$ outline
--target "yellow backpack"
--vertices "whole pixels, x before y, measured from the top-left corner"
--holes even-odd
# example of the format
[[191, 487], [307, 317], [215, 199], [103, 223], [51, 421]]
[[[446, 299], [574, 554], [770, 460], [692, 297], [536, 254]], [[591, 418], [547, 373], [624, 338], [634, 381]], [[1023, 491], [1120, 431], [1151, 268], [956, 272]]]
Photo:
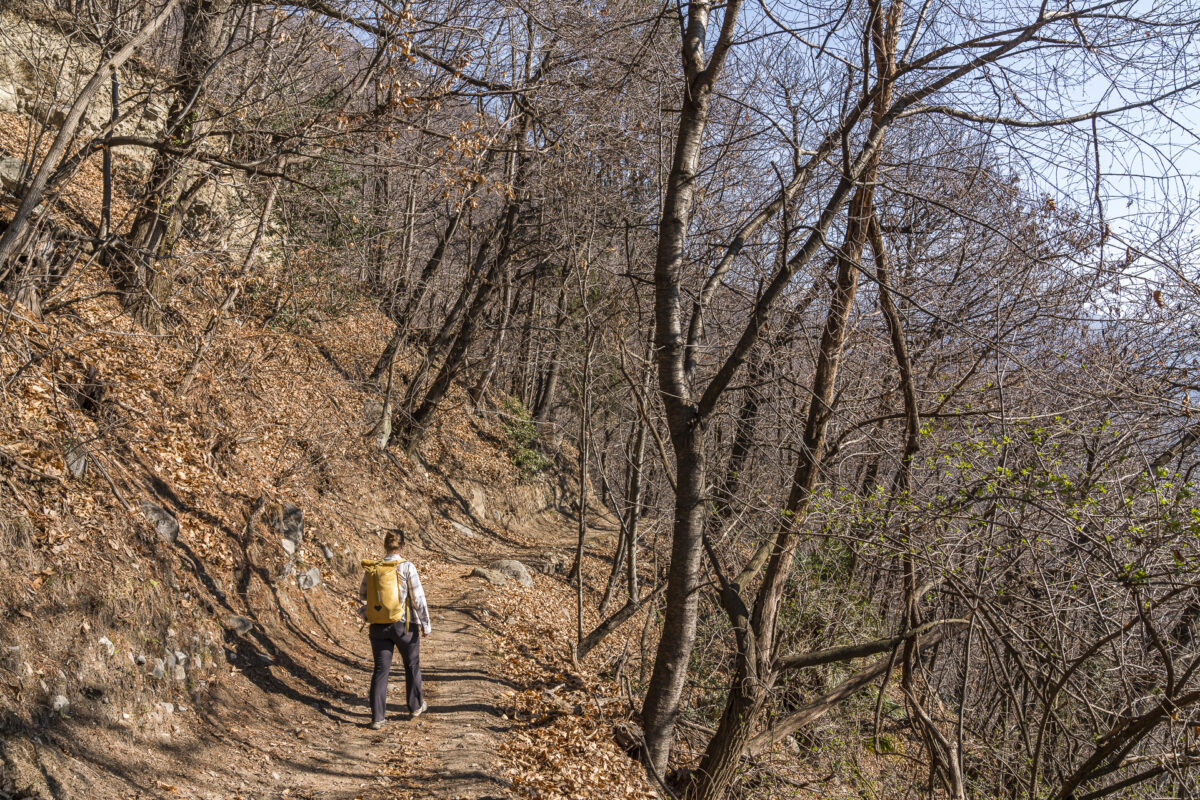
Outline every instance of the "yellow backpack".
[[398, 568], [404, 561], [362, 560], [361, 564], [365, 572], [366, 580], [366, 620], [373, 624], [390, 624], [405, 618], [407, 626], [408, 603], [400, 600]]

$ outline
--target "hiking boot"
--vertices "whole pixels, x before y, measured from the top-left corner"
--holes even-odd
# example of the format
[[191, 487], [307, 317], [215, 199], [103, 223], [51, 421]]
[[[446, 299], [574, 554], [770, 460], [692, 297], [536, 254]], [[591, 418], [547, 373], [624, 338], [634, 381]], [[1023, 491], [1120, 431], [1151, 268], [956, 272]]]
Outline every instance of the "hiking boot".
[[376, 721], [372, 721], [368, 727], [372, 730], [380, 730], [384, 726], [385, 722], [384, 720], [380, 720]]
[[427, 710], [428, 706], [424, 699], [421, 704], [418, 708], [411, 712], [411, 719], [415, 719]]

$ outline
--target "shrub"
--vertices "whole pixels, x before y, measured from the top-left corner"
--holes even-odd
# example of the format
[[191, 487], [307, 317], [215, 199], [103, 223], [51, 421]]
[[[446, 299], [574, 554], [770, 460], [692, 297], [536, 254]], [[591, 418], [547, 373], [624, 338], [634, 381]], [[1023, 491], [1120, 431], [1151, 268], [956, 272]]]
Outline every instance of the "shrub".
[[530, 413], [517, 398], [507, 397], [502, 402], [502, 412], [505, 418], [504, 428], [513, 448], [512, 459], [523, 477], [530, 477], [544, 471], [551, 462], [536, 449], [538, 435], [537, 426], [533, 421]]

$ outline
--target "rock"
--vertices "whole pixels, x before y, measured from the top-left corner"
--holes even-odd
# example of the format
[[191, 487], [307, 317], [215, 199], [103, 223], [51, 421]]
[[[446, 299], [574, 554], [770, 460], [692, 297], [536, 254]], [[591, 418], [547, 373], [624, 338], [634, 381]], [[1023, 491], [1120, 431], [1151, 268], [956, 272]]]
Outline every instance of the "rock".
[[235, 615], [228, 618], [226, 622], [226, 628], [233, 630], [238, 636], [243, 636], [249, 633], [253, 628], [253, 622], [249, 619], [243, 616]]
[[507, 559], [496, 561], [489, 565], [489, 569], [498, 571], [518, 582], [521, 585], [527, 588], [531, 588], [534, 584], [530, 573], [527, 567], [522, 563], [515, 560]]
[[166, 658], [166, 662], [165, 664], [167, 671], [173, 671], [178, 662], [174, 653], [169, 652]]
[[70, 705], [68, 698], [62, 694], [58, 694], [53, 699], [51, 704], [54, 711], [61, 713], [65, 713], [68, 709]]
[[144, 666], [147, 662], [145, 655], [140, 654], [135, 658], [135, 663], [139, 666]]
[[0, 86], [0, 112], [14, 114], [19, 113], [20, 108], [18, 102], [18, 96], [16, 92], [7, 86]]
[[639, 726], [631, 722], [619, 722], [613, 727], [613, 738], [618, 746], [633, 758], [638, 759], [645, 742], [644, 732]]
[[380, 409], [378, 417], [372, 429], [371, 434], [376, 449], [381, 450], [386, 450], [392, 435], [392, 407], [389, 402]]
[[10, 671], [17, 672], [22, 662], [23, 651], [20, 645], [8, 647], [5, 652], [3, 666]]
[[477, 567], [473, 569], [468, 577], [475, 577], [482, 578], [494, 585], [501, 586], [507, 584], [507, 578], [505, 574], [496, 570], [481, 567]]
[[285, 504], [282, 508], [277, 526], [285, 539], [289, 540], [298, 548], [303, 540], [304, 533], [303, 512], [299, 507], [291, 504]]
[[173, 654], [177, 663], [181, 665], [186, 665], [189, 659], [188, 655], [185, 652], [176, 650]]
[[281, 541], [281, 546], [288, 555], [293, 555], [296, 550], [296, 544], [290, 539], [284, 537]]
[[143, 512], [161, 537], [169, 543], [174, 544], [180, 532], [180, 526], [175, 517], [163, 508], [149, 501], [142, 501], [141, 506]]
[[452, 521], [451, 524], [461, 534], [470, 538], [477, 538], [478, 534], [474, 530], [467, 526], [456, 521]]
[[173, 714], [175, 710], [175, 705], [169, 702], [160, 702], [157, 707], [162, 710], [166, 714]]
[[556, 575], [563, 571], [565, 561], [556, 553], [550, 553], [545, 558], [537, 567], [543, 574], [550, 575]]
[[321, 551], [323, 556], [327, 562], [332, 562], [335, 555], [334, 551], [326, 545], [322, 544], [321, 547]]
[[314, 566], [299, 576], [299, 585], [302, 590], [311, 590], [321, 583], [321, 575], [319, 569]]
[[476, 518], [481, 520], [486, 518], [486, 496], [482, 488], [475, 486], [471, 486], [470, 506], [471, 512]]
[[0, 187], [15, 195], [20, 190], [21, 179], [24, 169], [24, 163], [22, 159], [10, 157], [0, 157]]
[[155, 658], [155, 665], [150, 676], [156, 679], [160, 679], [164, 677], [166, 670], [166, 666], [164, 660], [160, 658]]
[[111, 657], [115, 654], [115, 646], [108, 637], [104, 636], [99, 638], [98, 642], [105, 650], [108, 656]]
[[64, 460], [66, 465], [71, 475], [77, 479], [82, 480], [86, 474], [88, 462], [88, 454], [86, 449], [81, 445], [77, 444], [73, 444], [65, 451]]
[[184, 681], [186, 678], [186, 674], [185, 667], [181, 664], [177, 664], [173, 671], [173, 678], [177, 681]]

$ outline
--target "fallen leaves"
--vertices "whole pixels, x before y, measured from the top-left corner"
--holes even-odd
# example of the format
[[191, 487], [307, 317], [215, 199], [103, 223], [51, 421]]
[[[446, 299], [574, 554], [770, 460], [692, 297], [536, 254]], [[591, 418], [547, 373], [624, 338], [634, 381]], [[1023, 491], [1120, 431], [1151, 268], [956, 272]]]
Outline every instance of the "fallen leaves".
[[568, 616], [562, 612], [572, 601], [565, 587], [545, 580], [533, 589], [514, 589], [494, 594], [488, 606], [502, 622], [503, 635], [498, 637], [497, 672], [521, 688], [507, 692], [503, 709], [514, 725], [499, 748], [505, 767], [505, 775], [522, 797], [544, 800], [610, 800], [615, 797], [636, 800], [655, 798], [642, 769], [612, 740], [613, 723], [629, 718], [629, 710], [612, 682], [602, 680], [587, 669], [576, 670], [569, 660], [573, 633]]

